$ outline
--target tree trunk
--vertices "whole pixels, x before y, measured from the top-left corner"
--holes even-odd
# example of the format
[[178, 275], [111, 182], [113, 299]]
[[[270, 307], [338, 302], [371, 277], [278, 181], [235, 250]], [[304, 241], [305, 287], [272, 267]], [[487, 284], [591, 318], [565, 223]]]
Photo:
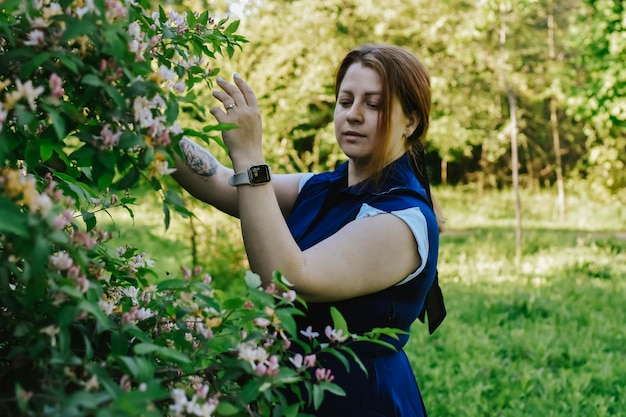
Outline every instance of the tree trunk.
[[447, 185], [448, 174], [447, 169], [448, 164], [446, 159], [444, 158], [442, 158], [441, 163], [441, 185], [445, 186], [446, 185]]
[[519, 186], [519, 157], [518, 157], [516, 101], [515, 95], [508, 82], [506, 77], [505, 56], [506, 30], [507, 32], [506, 19], [506, 15], [511, 10], [505, 10], [501, 5], [500, 14], [501, 19], [500, 34], [500, 62], [499, 69], [502, 86], [507, 95], [510, 115], [511, 147], [511, 158], [512, 180], [515, 199], [516, 233], [516, 253], [515, 258], [516, 264], [520, 264], [522, 252], [522, 227], [521, 206]]
[[[558, 193], [557, 204], [559, 220], [563, 222], [565, 215], [565, 198], [561, 150], [557, 109], [557, 102], [556, 93], [553, 86], [551, 93], [550, 100], [550, 123], [552, 134], [555, 157], [557, 186]], [[548, 0], [548, 31], [549, 57], [552, 65], [555, 65], [557, 59], [555, 49], [555, 30], [554, 7], [553, 0]]]

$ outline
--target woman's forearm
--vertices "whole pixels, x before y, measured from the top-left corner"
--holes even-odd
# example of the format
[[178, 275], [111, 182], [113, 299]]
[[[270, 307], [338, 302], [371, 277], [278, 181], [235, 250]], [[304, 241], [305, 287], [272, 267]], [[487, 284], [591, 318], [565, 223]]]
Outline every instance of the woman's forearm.
[[237, 191], [228, 185], [228, 178], [233, 174], [233, 170], [224, 166], [208, 151], [188, 139], [182, 139], [179, 145], [184, 156], [184, 161], [176, 156], [176, 171], [171, 175], [178, 183], [194, 197], [211, 205], [226, 213], [238, 217]]

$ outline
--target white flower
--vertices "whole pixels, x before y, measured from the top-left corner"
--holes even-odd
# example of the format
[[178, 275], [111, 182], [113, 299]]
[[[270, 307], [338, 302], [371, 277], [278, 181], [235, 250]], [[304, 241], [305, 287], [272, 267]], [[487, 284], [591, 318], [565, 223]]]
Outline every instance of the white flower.
[[174, 404], [169, 405], [169, 409], [173, 412], [175, 416], [182, 416], [186, 409], [186, 404], [187, 406], [188, 400], [185, 391], [182, 389], [175, 389], [171, 391], [171, 396], [174, 401]]
[[57, 270], [62, 271], [69, 269], [73, 264], [73, 260], [66, 251], [62, 251], [54, 255], [49, 256], [49, 266], [53, 269]]
[[48, 195], [44, 194], [39, 194], [36, 200], [36, 206], [35, 208], [39, 210], [39, 212], [43, 214], [44, 216], [48, 214], [52, 208], [53, 204], [52, 201]]
[[28, 36], [28, 40], [24, 42], [24, 45], [33, 46], [42, 45], [45, 43], [45, 39], [44, 32], [38, 29], [34, 29], [36, 30], [31, 31]]
[[129, 24], [128, 29], [129, 35], [134, 39], [141, 39], [144, 37], [142, 31], [141, 33], [141, 28], [138, 22], [137, 21], [133, 21], [133, 22]]
[[100, 386], [99, 381], [96, 375], [92, 375], [92, 376], [88, 381], [82, 382], [81, 380], [81, 383], [87, 391], [96, 391]]
[[102, 299], [98, 301], [98, 304], [101, 310], [107, 315], [111, 315], [113, 312], [115, 305], [112, 301], [106, 301]]
[[330, 326], [326, 326], [325, 331], [325, 333], [328, 338], [331, 342], [340, 342], [345, 341], [348, 337], [348, 335], [343, 335], [343, 330], [339, 329], [340, 330], [334, 329]]
[[40, 333], [43, 333], [48, 335], [51, 339], [51, 345], [52, 347], [56, 346], [56, 336], [59, 332], [59, 327], [54, 325], [50, 325], [40, 330]]
[[137, 298], [139, 294], [139, 289], [133, 286], [128, 286], [130, 287], [127, 287], [122, 290], [124, 294], [132, 300], [133, 304], [137, 304], [138, 303], [138, 299]]
[[139, 320], [144, 320], [154, 316], [156, 314], [152, 310], [148, 308], [143, 307], [139, 309], [138, 309], [135, 315], [135, 317]]
[[99, 11], [95, 5], [93, 0], [85, 0], [84, 3], [84, 7], [76, 9], [76, 13], [77, 17], [81, 18], [88, 13], [92, 12], [99, 15]]
[[16, 92], [20, 98], [21, 97], [26, 98], [29, 104], [31, 110], [35, 111], [36, 108], [35, 101], [44, 91], [44, 87], [42, 86], [34, 87], [31, 80], [26, 81], [28, 82], [23, 83], [18, 79], [16, 82]]
[[301, 330], [300, 333], [304, 336], [310, 339], [318, 338], [319, 334], [318, 332], [313, 332], [312, 330], [312, 326], [308, 326], [305, 330]]
[[294, 302], [296, 298], [296, 292], [293, 290], [288, 290], [290, 291], [284, 292], [282, 294], [283, 298], [287, 300], [287, 301]]
[[254, 325], [261, 328], [265, 328], [269, 326], [271, 323], [271, 321], [269, 319], [260, 317], [253, 319], [253, 321]]
[[252, 343], [248, 342], [249, 343], [241, 343], [237, 346], [238, 354], [238, 358], [250, 363], [253, 368], [254, 369], [258, 363], [265, 363], [269, 358], [269, 354], [261, 347], [257, 346]]
[[298, 353], [293, 357], [288, 360], [298, 369], [302, 367], [303, 365], [304, 357], [299, 353]]

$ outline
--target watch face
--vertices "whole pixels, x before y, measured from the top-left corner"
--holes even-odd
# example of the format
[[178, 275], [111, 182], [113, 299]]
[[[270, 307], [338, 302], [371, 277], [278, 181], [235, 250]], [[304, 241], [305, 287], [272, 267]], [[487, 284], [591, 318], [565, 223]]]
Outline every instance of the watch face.
[[249, 176], [251, 184], [259, 184], [271, 181], [271, 175], [270, 170], [268, 165], [257, 165], [249, 168]]

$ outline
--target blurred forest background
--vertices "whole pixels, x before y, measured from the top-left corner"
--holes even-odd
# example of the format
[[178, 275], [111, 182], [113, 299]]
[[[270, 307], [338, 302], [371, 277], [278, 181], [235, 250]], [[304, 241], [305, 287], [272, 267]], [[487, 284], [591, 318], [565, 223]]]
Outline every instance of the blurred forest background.
[[[626, 203], [626, 38], [626, 4], [620, 0], [432, 0], [241, 0], [237, 2], [216, 0], [207, 4], [214, 13], [225, 13], [241, 21], [239, 32], [250, 40], [232, 61], [222, 64], [225, 78], [230, 70], [239, 73], [250, 83], [259, 98], [264, 117], [266, 153], [276, 167], [285, 171], [318, 171], [332, 168], [339, 158], [332, 128], [334, 70], [347, 51], [360, 43], [388, 43], [405, 47], [421, 59], [431, 73], [433, 93], [433, 110], [428, 145], [431, 175], [435, 184], [475, 184], [479, 190], [512, 186], [511, 137], [516, 135], [519, 157], [520, 184], [525, 188], [548, 187], [565, 188], [570, 181], [585, 180], [601, 198], [617, 197]], [[184, 1], [188, 6], [201, 10], [208, 6], [205, 2]]]

